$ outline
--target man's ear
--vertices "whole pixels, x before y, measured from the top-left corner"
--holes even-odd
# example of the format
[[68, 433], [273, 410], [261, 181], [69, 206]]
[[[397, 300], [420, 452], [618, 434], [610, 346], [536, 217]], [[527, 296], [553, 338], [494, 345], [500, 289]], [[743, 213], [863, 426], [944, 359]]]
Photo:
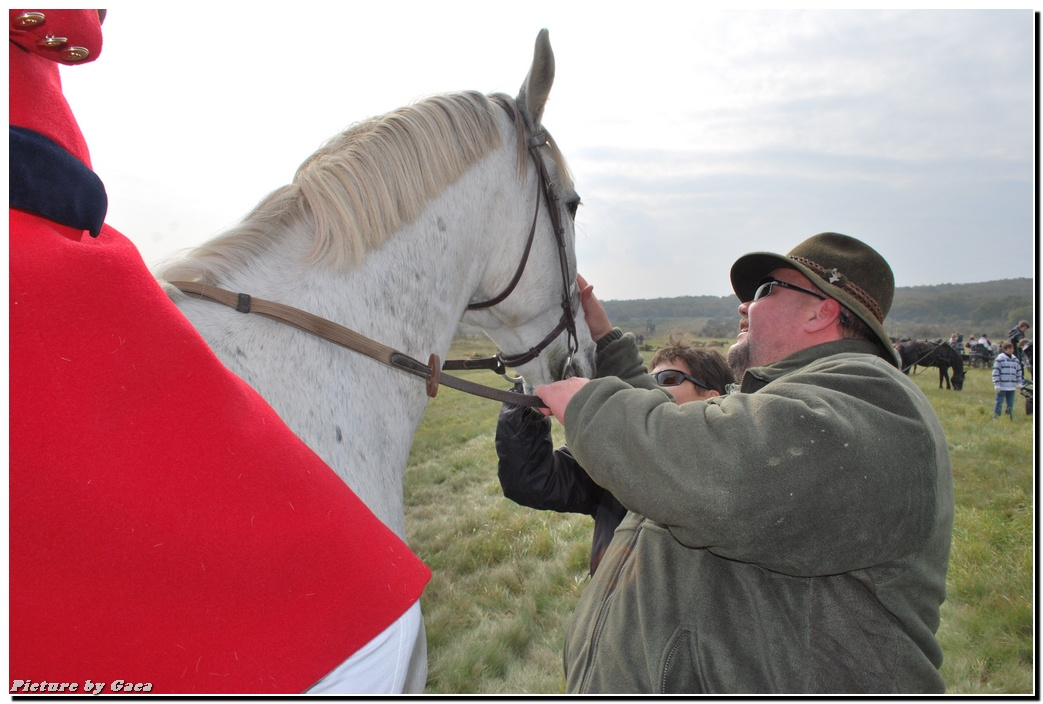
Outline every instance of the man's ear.
[[814, 333], [827, 329], [839, 320], [842, 307], [839, 302], [832, 298], [828, 298], [819, 302], [819, 303], [814, 309], [815, 314], [806, 319], [804, 324], [806, 331]]

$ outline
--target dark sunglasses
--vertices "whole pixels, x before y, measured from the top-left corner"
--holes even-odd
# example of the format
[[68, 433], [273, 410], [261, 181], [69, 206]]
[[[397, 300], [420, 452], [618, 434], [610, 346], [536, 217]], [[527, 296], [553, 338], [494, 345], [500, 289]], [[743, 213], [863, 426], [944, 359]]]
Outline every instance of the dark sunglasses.
[[679, 370], [664, 370], [651, 374], [658, 385], [666, 387], [677, 386], [687, 380], [699, 387], [708, 390], [713, 390], [701, 381]]
[[771, 278], [767, 278], [760, 282], [755, 292], [752, 300], [755, 301], [768, 296], [772, 293], [774, 287], [779, 287], [796, 291], [811, 295], [821, 300], [827, 300], [827, 297], [813, 291], [796, 286], [786, 282]]

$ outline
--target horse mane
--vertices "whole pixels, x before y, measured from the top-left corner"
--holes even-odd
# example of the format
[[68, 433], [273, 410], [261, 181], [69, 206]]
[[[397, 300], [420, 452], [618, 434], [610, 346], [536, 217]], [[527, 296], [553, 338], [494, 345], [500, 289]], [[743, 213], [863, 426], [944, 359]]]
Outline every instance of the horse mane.
[[[474, 91], [434, 95], [378, 117], [358, 123], [329, 140], [297, 169], [293, 182], [270, 193], [242, 221], [214, 239], [188, 252], [181, 260], [166, 265], [158, 276], [165, 279], [218, 279], [274, 245], [277, 232], [304, 227], [313, 233], [312, 246], [304, 264], [323, 264], [339, 270], [359, 266], [367, 251], [382, 244], [398, 229], [420, 215], [429, 200], [457, 180], [471, 166], [502, 143], [495, 110], [504, 109], [516, 125], [524, 121], [515, 100], [503, 94], [484, 95]], [[524, 130], [518, 130], [519, 177], [523, 179], [528, 167]], [[566, 181], [572, 182], [559, 150], [548, 134], [548, 143]]]

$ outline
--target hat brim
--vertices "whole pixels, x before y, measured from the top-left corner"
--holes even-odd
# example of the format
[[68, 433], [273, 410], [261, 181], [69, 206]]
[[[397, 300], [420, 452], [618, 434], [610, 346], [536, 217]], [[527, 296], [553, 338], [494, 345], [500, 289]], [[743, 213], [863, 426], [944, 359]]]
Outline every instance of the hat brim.
[[769, 276], [773, 270], [783, 267], [797, 269], [795, 262], [782, 255], [764, 252], [758, 252], [741, 256], [732, 266], [730, 276], [733, 289], [741, 302], [751, 301], [760, 282]]
[[897, 367], [901, 369], [901, 360], [882, 324], [866, 307], [843, 289], [829, 284], [815, 272], [803, 265], [783, 255], [765, 252], [757, 252], [741, 256], [733, 265], [730, 272], [730, 277], [733, 290], [741, 302], [748, 302], [752, 300], [758, 286], [762, 280], [769, 277], [772, 271], [783, 267], [797, 270], [806, 277], [825, 295], [836, 300], [870, 327], [876, 338], [876, 342], [889, 361]]

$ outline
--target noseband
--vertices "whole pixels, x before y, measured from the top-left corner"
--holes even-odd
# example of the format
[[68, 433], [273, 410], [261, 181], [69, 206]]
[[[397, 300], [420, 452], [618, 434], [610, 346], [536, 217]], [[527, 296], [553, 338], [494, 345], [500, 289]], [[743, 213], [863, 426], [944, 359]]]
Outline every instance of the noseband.
[[556, 327], [536, 345], [525, 352], [514, 355], [506, 355], [499, 350], [495, 358], [499, 367], [518, 367], [533, 360], [564, 331], [568, 331], [567, 354], [562, 376], [568, 376], [572, 373], [573, 359], [579, 347], [572, 299], [564, 229], [562, 222], [559, 198], [552, 188], [540, 148], [548, 143], [545, 131], [534, 133], [525, 117], [521, 116], [527, 137], [528, 151], [536, 168], [538, 184], [538, 190], [533, 220], [521, 260], [510, 282], [498, 295], [485, 301], [469, 304], [466, 310], [479, 310], [493, 307], [507, 298], [516, 287], [524, 271], [535, 236], [541, 202], [540, 193], [547, 199], [548, 210], [557, 244], [563, 291], [561, 303], [562, 315]]

